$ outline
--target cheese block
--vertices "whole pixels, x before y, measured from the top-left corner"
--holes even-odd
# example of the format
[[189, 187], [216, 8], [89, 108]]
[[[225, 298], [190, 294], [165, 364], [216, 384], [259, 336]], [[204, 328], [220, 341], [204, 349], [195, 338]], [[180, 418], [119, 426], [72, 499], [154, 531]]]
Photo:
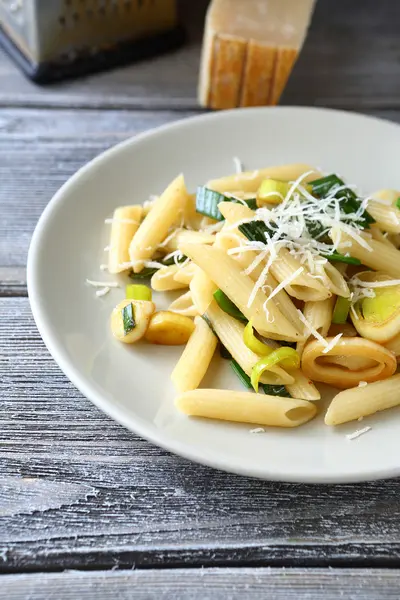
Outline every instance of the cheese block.
[[316, 0], [212, 0], [207, 13], [201, 62], [198, 94], [201, 106], [217, 109], [224, 109], [242, 106], [275, 105], [279, 100], [303, 44]]

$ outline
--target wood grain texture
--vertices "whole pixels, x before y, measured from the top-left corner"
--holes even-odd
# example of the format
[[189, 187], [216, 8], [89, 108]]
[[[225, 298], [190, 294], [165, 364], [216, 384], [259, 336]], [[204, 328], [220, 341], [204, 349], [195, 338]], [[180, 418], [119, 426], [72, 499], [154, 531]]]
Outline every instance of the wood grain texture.
[[[182, 112], [166, 111], [106, 111], [61, 109], [57, 110], [8, 108], [0, 110], [0, 295], [26, 294], [24, 269], [31, 236], [38, 219], [48, 202], [61, 185], [83, 165], [114, 144], [143, 131], [195, 114], [189, 111]], [[392, 110], [370, 110], [365, 112], [400, 122], [400, 112]]]
[[314, 570], [290, 569], [244, 569], [239, 570], [225, 569], [212, 569], [192, 570], [184, 569], [151, 571], [122, 571], [106, 572], [102, 571], [88, 573], [72, 572], [53, 574], [2, 576], [2, 590], [8, 600], [49, 600], [55, 598], [59, 600], [112, 600], [116, 597], [120, 600], [148, 600], [158, 598], [165, 600], [198, 600], [237, 600], [263, 598], [278, 600], [334, 600], [340, 598], [355, 600], [375, 600], [380, 597], [389, 600], [397, 600], [399, 596], [400, 578], [400, 571], [325, 569]]
[[[400, 68], [398, 38], [400, 4], [392, 0], [352, 0], [350, 11], [348, 0], [318, 0], [310, 31], [300, 59], [296, 65], [281, 102], [287, 104], [327, 105], [341, 107], [400, 107]], [[190, 110], [197, 109], [196, 92], [204, 13], [208, 0], [182, 0], [183, 21], [189, 29], [189, 40], [186, 46], [174, 53], [98, 75], [41, 88], [27, 81], [0, 50], [0, 105], [110, 108], [181, 109]]]
[[353, 485], [319, 486], [270, 483], [220, 472], [184, 460], [146, 442], [116, 424], [93, 407], [65, 378], [47, 352], [36, 330], [26, 298], [1, 298], [0, 303], [0, 378], [1, 482], [0, 508], [1, 572], [94, 568], [169, 567], [184, 566], [318, 566], [400, 567], [400, 480]]

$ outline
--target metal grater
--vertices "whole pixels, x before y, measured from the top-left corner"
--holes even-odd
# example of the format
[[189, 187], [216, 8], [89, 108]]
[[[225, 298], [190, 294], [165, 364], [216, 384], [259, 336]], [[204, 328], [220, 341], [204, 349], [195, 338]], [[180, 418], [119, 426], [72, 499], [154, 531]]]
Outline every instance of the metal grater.
[[169, 50], [181, 44], [184, 38], [183, 29], [178, 25], [176, 0], [0, 0], [0, 43], [26, 73], [30, 77], [37, 82], [43, 83], [97, 71]]

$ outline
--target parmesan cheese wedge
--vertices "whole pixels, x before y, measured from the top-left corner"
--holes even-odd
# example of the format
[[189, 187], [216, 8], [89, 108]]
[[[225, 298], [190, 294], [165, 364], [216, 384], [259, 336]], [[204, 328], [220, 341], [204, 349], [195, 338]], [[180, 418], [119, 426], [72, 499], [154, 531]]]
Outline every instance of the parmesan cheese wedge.
[[316, 0], [212, 0], [207, 14], [201, 62], [198, 97], [201, 105], [217, 109], [224, 109], [242, 106], [275, 105], [279, 100], [303, 44]]

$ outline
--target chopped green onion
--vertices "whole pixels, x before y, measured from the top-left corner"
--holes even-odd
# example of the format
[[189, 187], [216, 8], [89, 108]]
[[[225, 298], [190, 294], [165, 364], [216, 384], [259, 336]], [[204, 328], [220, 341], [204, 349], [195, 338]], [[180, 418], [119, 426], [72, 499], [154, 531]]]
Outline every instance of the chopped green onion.
[[238, 320], [242, 321], [247, 323], [247, 318], [243, 314], [228, 297], [222, 290], [218, 289], [214, 293], [213, 295], [220, 308], [225, 312]]
[[221, 358], [229, 360], [233, 359], [230, 353], [225, 346], [221, 343], [220, 344], [220, 354]]
[[164, 259], [161, 261], [163, 265], [167, 266], [171, 266], [171, 265], [183, 263], [188, 258], [184, 255], [177, 257], [172, 256], [167, 259]]
[[131, 272], [128, 276], [132, 279], [148, 279], [152, 277], [159, 269], [157, 268], [149, 267], [145, 267], [138, 273]]
[[196, 211], [199, 213], [218, 221], [224, 220], [223, 216], [220, 212], [218, 208], [218, 204], [225, 201], [229, 201], [230, 199], [222, 194], [218, 192], [209, 189], [205, 187], [198, 187], [196, 197]]
[[136, 324], [134, 316], [134, 308], [132, 303], [130, 303], [122, 309], [122, 315], [124, 331], [124, 335], [126, 336], [127, 335], [135, 328]]
[[321, 255], [329, 260], [329, 261], [334, 262], [338, 262], [355, 265], [361, 265], [361, 261], [359, 259], [349, 256], [348, 257], [336, 252], [334, 252], [330, 254], [323, 254]]
[[272, 229], [267, 226], [262, 220], [257, 220], [246, 223], [240, 224], [238, 227], [239, 231], [244, 235], [251, 241], [256, 241], [264, 243], [266, 242], [265, 232], [271, 236], [273, 233]]
[[[224, 218], [218, 208], [218, 204], [222, 202], [232, 202], [237, 203], [241, 201], [233, 197], [225, 195], [205, 187], [198, 187], [196, 195], [196, 212], [197, 212], [218, 221], [223, 221]], [[255, 197], [244, 201], [247, 205], [247, 206], [253, 210], [257, 210], [257, 205]]]
[[351, 304], [350, 299], [338, 296], [334, 308], [332, 318], [332, 324], [342, 324], [346, 323], [348, 316]]
[[[311, 183], [312, 189], [314, 194], [320, 197], [325, 197], [334, 190], [335, 187], [340, 187], [346, 184], [335, 174], [331, 174], [331, 175], [315, 180]], [[351, 188], [346, 188], [339, 191], [335, 196], [339, 195], [342, 200], [340, 207], [343, 212], [350, 214], [357, 212], [361, 205], [361, 201]], [[368, 228], [370, 224], [375, 222], [375, 220], [365, 209], [361, 216], [364, 228]]]
[[[284, 386], [277, 385], [261, 384], [260, 388], [261, 387], [266, 395], [269, 395], [285, 397], [291, 397], [291, 396]], [[241, 382], [245, 387], [249, 389], [253, 389], [250, 378], [233, 358], [230, 363], [232, 369], [235, 373]]]
[[130, 284], [126, 286], [126, 299], [140, 300], [151, 301], [152, 299], [152, 293], [151, 289], [147, 286], [142, 284]]
[[273, 350], [273, 349], [267, 345], [263, 343], [255, 336], [254, 331], [251, 319], [246, 326], [243, 333], [243, 340], [246, 346], [255, 353], [262, 356], [266, 356], [270, 354]]
[[244, 386], [249, 389], [252, 389], [251, 381], [250, 378], [245, 372], [239, 364], [233, 359], [232, 359], [230, 363], [230, 365], [233, 370]]
[[[281, 203], [283, 199], [287, 196], [292, 184], [289, 182], [279, 180], [271, 179], [266, 179], [262, 181], [262, 182], [257, 192], [257, 199], [260, 204], [266, 203], [277, 204]], [[303, 187], [310, 192], [312, 191], [312, 186], [303, 182]]]
[[399, 210], [400, 208], [400, 196], [399, 198], [397, 198], [396, 202], [396, 206]]
[[287, 347], [282, 347], [273, 351], [267, 356], [265, 356], [253, 366], [251, 376], [251, 383], [255, 391], [258, 391], [259, 380], [264, 371], [269, 369], [280, 362], [284, 368], [291, 369], [299, 368], [300, 364], [300, 358], [298, 353], [294, 349]]
[[291, 397], [291, 395], [287, 390], [285, 386], [281, 385], [276, 385], [262, 384], [261, 386], [263, 389], [265, 394], [267, 395], [283, 397]]

